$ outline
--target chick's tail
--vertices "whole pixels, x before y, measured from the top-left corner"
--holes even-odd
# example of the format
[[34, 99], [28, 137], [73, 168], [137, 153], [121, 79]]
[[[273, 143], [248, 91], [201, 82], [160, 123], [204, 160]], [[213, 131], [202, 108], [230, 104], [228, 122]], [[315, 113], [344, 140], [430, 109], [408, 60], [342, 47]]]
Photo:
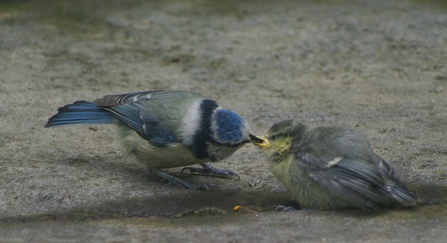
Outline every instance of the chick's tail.
[[394, 185], [392, 186], [388, 186], [387, 190], [390, 195], [397, 201], [402, 204], [404, 204], [407, 202], [414, 202], [418, 200], [418, 199], [417, 195], [411, 192], [408, 188], [403, 185]]
[[110, 112], [102, 108], [95, 105], [94, 103], [85, 101], [77, 101], [72, 104], [66, 105], [58, 109], [58, 113], [51, 117], [48, 121], [45, 127], [50, 127], [63, 125], [82, 124], [108, 124], [113, 123], [117, 120]]

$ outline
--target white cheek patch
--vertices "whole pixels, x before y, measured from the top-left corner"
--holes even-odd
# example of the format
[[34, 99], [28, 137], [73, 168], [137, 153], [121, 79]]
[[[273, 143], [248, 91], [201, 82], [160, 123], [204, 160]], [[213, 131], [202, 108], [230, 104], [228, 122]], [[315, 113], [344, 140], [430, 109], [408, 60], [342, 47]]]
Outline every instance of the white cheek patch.
[[183, 129], [182, 134], [183, 140], [186, 145], [192, 145], [193, 143], [193, 138], [196, 131], [200, 129], [201, 119], [202, 116], [200, 107], [203, 100], [204, 99], [200, 99], [196, 101], [188, 108], [188, 109], [185, 116], [182, 121], [182, 127]]

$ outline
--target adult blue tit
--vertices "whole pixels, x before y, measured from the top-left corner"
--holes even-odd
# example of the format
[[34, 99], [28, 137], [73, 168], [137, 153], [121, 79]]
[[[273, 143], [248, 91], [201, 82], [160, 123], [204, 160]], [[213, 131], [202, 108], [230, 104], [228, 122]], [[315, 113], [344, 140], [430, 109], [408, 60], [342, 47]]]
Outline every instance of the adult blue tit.
[[118, 125], [122, 142], [127, 151], [143, 161], [154, 174], [169, 181], [170, 183], [192, 189], [204, 189], [209, 190], [209, 185], [192, 183], [178, 178], [161, 171], [159, 169], [199, 164], [204, 168], [189, 167], [183, 168], [192, 172], [228, 177], [237, 174], [229, 170], [218, 169], [207, 163], [223, 160], [231, 155], [244, 144], [250, 142], [263, 142], [260, 138], [250, 134], [249, 125], [240, 115], [233, 111], [222, 107], [215, 101], [194, 93], [183, 91], [162, 91], [149, 91], [115, 95], [107, 95], [93, 102], [83, 101], [78, 101], [58, 109], [58, 113], [49, 119], [45, 127], [78, 124], [114, 124]]
[[291, 120], [275, 123], [268, 131], [264, 142], [254, 144], [263, 148], [268, 158], [269, 166], [276, 178], [284, 184], [287, 190], [291, 192], [293, 199], [297, 201], [301, 208], [309, 208], [321, 210], [327, 210], [358, 207], [367, 210], [378, 210], [378, 207], [385, 206], [399, 205], [416, 201], [417, 197], [399, 180], [395, 172], [388, 162], [375, 154], [367, 138], [361, 133], [347, 127], [337, 126], [320, 127], [310, 130], [305, 125]]

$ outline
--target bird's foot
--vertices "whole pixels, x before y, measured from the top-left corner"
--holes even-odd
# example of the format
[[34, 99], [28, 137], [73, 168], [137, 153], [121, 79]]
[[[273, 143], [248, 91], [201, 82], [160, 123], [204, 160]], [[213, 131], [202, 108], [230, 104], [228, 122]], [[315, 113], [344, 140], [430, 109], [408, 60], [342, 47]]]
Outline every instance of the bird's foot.
[[162, 178], [168, 181], [168, 183], [174, 185], [181, 186], [188, 189], [193, 190], [205, 190], [209, 191], [210, 189], [211, 188], [216, 186], [213, 184], [196, 184], [173, 176], [163, 172], [156, 170], [155, 173], [158, 177]]
[[296, 211], [298, 210], [293, 207], [281, 205], [279, 205], [274, 209], [277, 211]]
[[230, 170], [222, 169], [214, 167], [207, 163], [201, 163], [200, 165], [204, 168], [190, 167], [185, 167], [181, 170], [182, 174], [184, 170], [189, 170], [189, 172], [204, 175], [209, 175], [217, 177], [230, 178], [235, 175], [239, 181], [240, 180], [240, 176], [236, 173]]

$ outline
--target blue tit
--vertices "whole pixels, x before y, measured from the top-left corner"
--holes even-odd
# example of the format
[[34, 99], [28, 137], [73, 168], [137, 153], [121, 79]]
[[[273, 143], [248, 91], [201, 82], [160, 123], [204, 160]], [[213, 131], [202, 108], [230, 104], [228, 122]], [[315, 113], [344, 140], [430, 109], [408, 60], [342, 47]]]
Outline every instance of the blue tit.
[[187, 167], [182, 170], [218, 176], [229, 177], [237, 174], [231, 171], [216, 168], [205, 162], [215, 162], [227, 158], [243, 145], [249, 142], [257, 142], [262, 143], [262, 139], [250, 134], [249, 125], [240, 115], [233, 111], [222, 107], [215, 101], [194, 93], [183, 91], [165, 91], [149, 91], [115, 95], [107, 95], [93, 102], [83, 101], [78, 101], [58, 109], [58, 113], [49, 119], [45, 127], [78, 124], [114, 124], [118, 125], [122, 143], [128, 152], [146, 164], [151, 172], [173, 184], [191, 189], [204, 189], [209, 190], [210, 185], [202, 184], [195, 184], [178, 178], [161, 171], [160, 169], [200, 164], [203, 168]]
[[268, 158], [268, 162], [271, 170], [278, 180], [281, 181], [299, 204], [301, 208], [309, 208], [321, 210], [327, 210], [359, 207], [366, 210], [378, 210], [378, 207], [398, 205], [416, 201], [417, 197], [399, 180], [395, 172], [388, 162], [375, 154], [367, 138], [361, 133], [347, 127], [335, 126], [320, 127], [310, 130], [305, 125], [291, 120], [275, 123], [268, 131], [265, 141], [261, 143], [255, 142], [255, 144], [263, 148]]

